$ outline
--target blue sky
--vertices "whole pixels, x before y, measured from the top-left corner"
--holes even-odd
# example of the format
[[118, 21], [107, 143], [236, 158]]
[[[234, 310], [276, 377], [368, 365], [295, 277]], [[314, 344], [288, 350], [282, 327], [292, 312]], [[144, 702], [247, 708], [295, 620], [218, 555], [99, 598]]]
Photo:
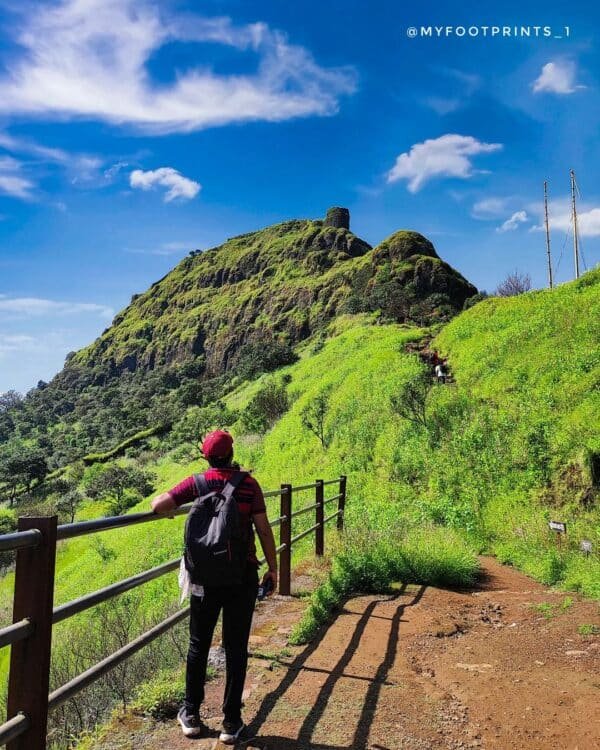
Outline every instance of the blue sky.
[[234, 235], [293, 217], [321, 217], [330, 204], [350, 207], [353, 231], [374, 245], [396, 229], [410, 228], [428, 235], [442, 256], [482, 289], [492, 290], [512, 268], [530, 273], [535, 287], [545, 285], [545, 240], [540, 230], [543, 180], [549, 181], [553, 255], [559, 282], [572, 278], [573, 268], [569, 219], [569, 168], [577, 171], [582, 248], [588, 268], [600, 262], [600, 158], [597, 30], [600, 11], [583, 2], [506, 2], [493, 8], [473, 2], [358, 2], [251, 2], [216, 0], [195, 3], [141, 0], [71, 0], [49, 3], [0, 0], [0, 390], [25, 390], [60, 370], [66, 353], [90, 342], [131, 298], [173, 267], [190, 249], [211, 247]]

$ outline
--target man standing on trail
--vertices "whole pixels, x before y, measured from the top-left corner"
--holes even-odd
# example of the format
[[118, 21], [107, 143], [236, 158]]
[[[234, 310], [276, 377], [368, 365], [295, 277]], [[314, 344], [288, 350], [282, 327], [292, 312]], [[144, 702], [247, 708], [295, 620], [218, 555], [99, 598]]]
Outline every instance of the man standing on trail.
[[191, 595], [190, 614], [190, 642], [187, 660], [185, 701], [177, 718], [184, 734], [189, 737], [198, 736], [207, 731], [198, 714], [203, 699], [208, 655], [219, 613], [223, 611], [223, 640], [226, 656], [226, 682], [223, 705], [224, 721], [219, 740], [226, 744], [235, 744], [245, 727], [241, 717], [242, 695], [246, 675], [250, 629], [258, 588], [258, 565], [253, 529], [256, 528], [268, 566], [262, 583], [273, 591], [277, 584], [277, 561], [273, 533], [267, 517], [263, 494], [258, 482], [247, 473], [240, 474], [233, 464], [233, 439], [228, 432], [218, 430], [207, 435], [202, 444], [201, 453], [211, 467], [202, 474], [188, 477], [170, 490], [156, 497], [151, 503], [154, 513], [168, 514], [176, 508], [211, 493], [221, 498], [230, 492], [237, 508], [240, 528], [247, 543], [247, 554], [243, 566], [242, 582], [229, 585], [206, 585], [194, 588], [197, 593]]

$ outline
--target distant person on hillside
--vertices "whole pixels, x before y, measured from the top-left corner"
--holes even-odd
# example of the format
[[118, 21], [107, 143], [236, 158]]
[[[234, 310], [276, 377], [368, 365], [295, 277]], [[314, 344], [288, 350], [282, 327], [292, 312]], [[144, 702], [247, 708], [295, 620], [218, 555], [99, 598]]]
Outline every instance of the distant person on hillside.
[[438, 383], [446, 384], [447, 372], [445, 366], [443, 362], [439, 362], [435, 367], [435, 375]]
[[[201, 453], [211, 467], [201, 474], [188, 477], [169, 491], [158, 496], [151, 502], [154, 512], [167, 514], [177, 507], [202, 497], [205, 504], [213, 492], [222, 498], [230, 494], [236, 504], [240, 535], [247, 546], [242, 548], [241, 569], [242, 582], [228, 585], [211, 585], [196, 586], [192, 588], [190, 620], [190, 642], [187, 660], [185, 701], [177, 717], [185, 737], [195, 737], [207, 731], [198, 714], [203, 699], [208, 655], [219, 613], [223, 609], [223, 642], [226, 654], [226, 682], [223, 706], [224, 720], [220, 740], [225, 744], [235, 744], [245, 727], [241, 717], [242, 695], [247, 668], [248, 642], [258, 588], [258, 565], [253, 529], [256, 528], [268, 566], [262, 583], [273, 591], [277, 585], [277, 560], [273, 535], [267, 516], [263, 493], [256, 480], [233, 464], [233, 437], [227, 432], [219, 430], [208, 434], [202, 444]], [[193, 508], [187, 520], [191, 520]]]

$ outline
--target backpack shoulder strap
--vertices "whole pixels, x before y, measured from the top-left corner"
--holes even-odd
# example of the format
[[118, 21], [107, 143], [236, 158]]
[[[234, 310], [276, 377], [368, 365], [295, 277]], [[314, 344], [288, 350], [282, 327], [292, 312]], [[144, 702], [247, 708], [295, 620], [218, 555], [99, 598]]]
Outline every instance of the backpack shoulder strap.
[[222, 493], [226, 500], [228, 500], [234, 495], [235, 491], [240, 485], [243, 481], [248, 475], [248, 472], [242, 471], [235, 471], [232, 475], [226, 484], [222, 492]]
[[198, 495], [198, 499], [200, 499], [211, 493], [211, 490], [207, 480], [203, 473], [193, 475], [194, 482]]

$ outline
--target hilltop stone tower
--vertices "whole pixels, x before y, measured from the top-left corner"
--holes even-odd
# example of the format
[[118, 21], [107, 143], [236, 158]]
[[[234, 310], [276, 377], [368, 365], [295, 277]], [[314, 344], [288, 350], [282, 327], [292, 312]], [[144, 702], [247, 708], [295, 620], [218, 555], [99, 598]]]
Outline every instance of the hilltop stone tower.
[[350, 213], [347, 208], [339, 207], [330, 207], [327, 211], [323, 226], [329, 226], [337, 228], [342, 228], [348, 230], [350, 229]]

